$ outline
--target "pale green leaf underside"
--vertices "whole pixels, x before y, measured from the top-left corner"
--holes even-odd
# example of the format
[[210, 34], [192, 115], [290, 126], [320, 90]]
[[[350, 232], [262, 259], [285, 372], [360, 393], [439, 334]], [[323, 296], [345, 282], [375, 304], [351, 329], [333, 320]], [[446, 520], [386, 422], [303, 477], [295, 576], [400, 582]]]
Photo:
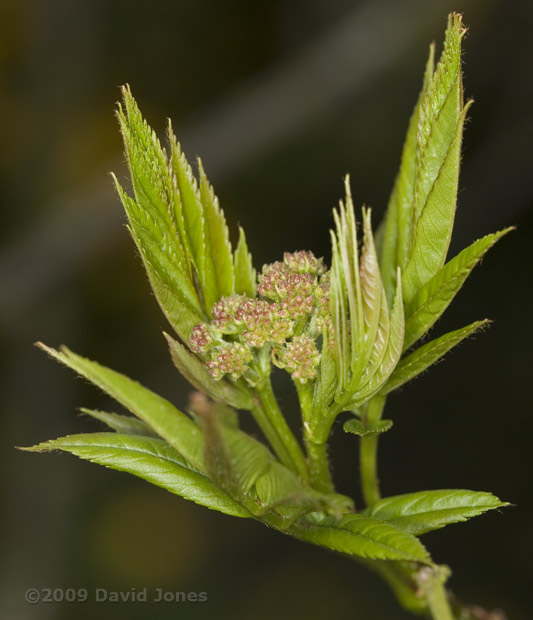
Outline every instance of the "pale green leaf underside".
[[384, 498], [365, 510], [365, 514], [374, 518], [383, 520], [413, 535], [420, 535], [433, 530], [441, 528], [452, 523], [461, 522], [490, 510], [508, 505], [489, 493], [464, 490], [453, 489], [449, 490], [425, 491]]
[[252, 515], [204, 476], [188, 467], [184, 458], [163, 440], [116, 433], [93, 433], [73, 435], [42, 443], [29, 449], [35, 451], [62, 450], [73, 454], [83, 459], [117, 470], [129, 473], [193, 502], [229, 515], [247, 518]]
[[467, 337], [482, 327], [488, 324], [487, 320], [477, 321], [465, 327], [446, 334], [422, 346], [406, 357], [402, 359], [381, 391], [383, 395], [393, 391], [414, 378], [440, 359], [449, 351]]
[[300, 539], [350, 555], [354, 555], [367, 558], [389, 560], [410, 560], [431, 564], [430, 558], [427, 551], [418, 539], [396, 527], [373, 518], [354, 514], [344, 516], [338, 521], [332, 517], [326, 519], [321, 524], [290, 528], [290, 533]]

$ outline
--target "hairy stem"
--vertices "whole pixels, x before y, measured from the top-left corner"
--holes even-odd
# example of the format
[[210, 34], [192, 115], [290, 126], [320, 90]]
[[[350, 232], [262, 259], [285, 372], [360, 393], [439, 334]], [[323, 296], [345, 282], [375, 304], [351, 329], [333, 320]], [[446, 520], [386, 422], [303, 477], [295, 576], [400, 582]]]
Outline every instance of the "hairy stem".
[[305, 444], [307, 452], [312, 487], [324, 493], [333, 493], [334, 489], [330, 471], [327, 453], [327, 443], [315, 443], [306, 433], [305, 438]]
[[433, 620], [455, 620], [455, 617], [452, 612], [444, 584], [440, 583], [435, 583], [427, 595], [428, 604], [432, 615]]
[[[381, 499], [377, 469], [377, 454], [379, 434], [375, 433], [361, 437], [360, 442], [360, 468], [362, 492], [366, 505], [371, 505]], [[368, 403], [363, 414], [363, 420], [369, 425], [375, 424], [381, 419], [386, 399], [384, 396], [374, 396]]]
[[322, 441], [318, 442], [312, 437], [310, 422], [312, 414], [312, 404], [313, 394], [311, 385], [308, 383], [302, 384], [295, 382], [297, 392], [300, 404], [302, 418], [304, 426], [304, 441], [306, 449], [309, 468], [310, 480], [312, 487], [324, 493], [330, 493], [334, 492], [327, 453], [327, 443]]
[[259, 400], [253, 410], [254, 417], [264, 433], [281, 462], [299, 475], [304, 482], [309, 483], [309, 472], [304, 454], [298, 442], [289, 427], [280, 409], [273, 391], [269, 376], [256, 386]]
[[450, 569], [446, 566], [439, 566], [432, 568], [426, 567], [420, 570], [418, 574], [418, 581], [421, 590], [425, 595], [430, 612], [433, 620], [455, 620], [455, 616], [452, 611], [447, 593], [445, 588], [445, 584], [451, 573]]

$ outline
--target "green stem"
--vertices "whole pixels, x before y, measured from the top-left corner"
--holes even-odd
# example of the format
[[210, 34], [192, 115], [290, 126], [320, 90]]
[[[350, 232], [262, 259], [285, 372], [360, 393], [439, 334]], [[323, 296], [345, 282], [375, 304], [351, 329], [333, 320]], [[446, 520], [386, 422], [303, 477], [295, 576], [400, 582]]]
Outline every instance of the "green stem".
[[[377, 472], [377, 454], [379, 434], [375, 433], [361, 437], [360, 442], [360, 465], [361, 483], [363, 495], [366, 505], [371, 505], [381, 499], [381, 495], [379, 487], [379, 480]], [[380, 420], [382, 415], [386, 399], [386, 396], [375, 396], [368, 402], [364, 415], [364, 421], [369, 425], [374, 424]]]
[[298, 442], [289, 427], [278, 405], [269, 377], [266, 377], [256, 388], [259, 400], [252, 411], [256, 420], [281, 462], [299, 475], [304, 482], [309, 483], [309, 472], [304, 454]]
[[310, 383], [301, 384], [295, 381], [296, 388], [298, 395], [304, 427], [304, 441], [306, 449], [311, 485], [316, 489], [325, 493], [333, 493], [334, 489], [329, 466], [329, 462], [327, 454], [327, 443], [324, 441], [317, 441], [312, 437], [311, 428], [313, 390]]
[[[426, 595], [428, 604], [433, 620], [455, 620], [445, 588], [445, 583], [450, 573], [447, 567], [442, 566], [435, 568], [430, 579], [426, 585], [423, 584], [422, 587]], [[432, 569], [426, 569], [429, 571]]]
[[375, 560], [361, 560], [358, 561], [363, 564], [378, 574], [386, 581], [394, 593], [400, 605], [405, 609], [415, 614], [423, 615], [427, 615], [428, 611], [428, 602], [426, 597], [420, 595], [419, 588], [416, 577], [418, 570], [406, 562]]
[[321, 443], [315, 443], [306, 433], [304, 439], [308, 458], [311, 483], [313, 487], [317, 490], [324, 493], [334, 493], [334, 488], [330, 471], [327, 453], [327, 445], [325, 442]]

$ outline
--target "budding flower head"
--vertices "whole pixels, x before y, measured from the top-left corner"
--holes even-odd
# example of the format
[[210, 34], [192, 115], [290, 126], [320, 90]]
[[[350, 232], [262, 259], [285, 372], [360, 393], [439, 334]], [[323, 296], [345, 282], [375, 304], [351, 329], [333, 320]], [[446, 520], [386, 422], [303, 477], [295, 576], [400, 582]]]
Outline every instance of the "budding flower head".
[[238, 310], [242, 303], [247, 299], [245, 295], [233, 295], [222, 297], [219, 301], [215, 303], [211, 311], [214, 326], [224, 333], [232, 333], [235, 327], [233, 324]]
[[194, 353], [201, 354], [205, 354], [209, 349], [213, 343], [213, 339], [209, 331], [208, 326], [204, 323], [200, 323], [192, 328], [192, 329], [189, 341], [189, 346]]
[[329, 310], [329, 281], [322, 259], [317, 259], [311, 252], [300, 251], [284, 254], [284, 260], [265, 265], [258, 279], [258, 298], [253, 299], [241, 294], [222, 297], [211, 309], [212, 321], [194, 326], [189, 341], [191, 351], [205, 357], [210, 374], [217, 380], [228, 374], [235, 379], [243, 375], [259, 350], [267, 346], [273, 347], [272, 357], [275, 364], [287, 370], [295, 380], [303, 383], [315, 377], [320, 355], [313, 340], [321, 335], [324, 328], [329, 329], [331, 322]]
[[308, 251], [298, 251], [293, 253], [284, 253], [284, 263], [288, 268], [291, 271], [295, 273], [308, 273], [314, 275], [319, 275], [325, 273], [326, 269], [323, 263], [323, 258], [316, 258], [312, 252]]
[[302, 384], [316, 377], [316, 369], [320, 360], [320, 354], [313, 339], [304, 334], [295, 337], [282, 348], [279, 348], [273, 351], [273, 361], [278, 367], [286, 369], [291, 375], [294, 380]]
[[234, 342], [223, 346], [218, 347], [212, 350], [211, 355], [211, 360], [207, 361], [207, 366], [211, 375], [216, 379], [221, 379], [224, 375], [229, 374], [235, 379], [243, 375], [248, 368], [248, 364], [253, 358], [253, 354], [250, 348], [238, 342]]

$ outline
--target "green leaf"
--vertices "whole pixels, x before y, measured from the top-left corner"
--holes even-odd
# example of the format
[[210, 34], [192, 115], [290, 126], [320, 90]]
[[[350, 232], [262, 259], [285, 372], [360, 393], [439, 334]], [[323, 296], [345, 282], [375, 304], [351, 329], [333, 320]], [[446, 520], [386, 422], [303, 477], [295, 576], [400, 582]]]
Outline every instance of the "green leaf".
[[476, 241], [457, 255], [445, 265], [423, 286], [419, 290], [405, 311], [406, 317], [404, 349], [408, 348], [429, 330], [443, 313], [460, 289], [468, 276], [484, 255], [499, 239], [513, 229], [508, 228], [496, 233], [488, 235]]
[[278, 463], [272, 463], [264, 474], [256, 480], [255, 487], [257, 496], [263, 507], [263, 512], [274, 510], [286, 518], [294, 518], [310, 510], [319, 508], [318, 493], [304, 487], [290, 470]]
[[328, 517], [319, 525], [293, 526], [288, 532], [297, 538], [350, 555], [354, 555], [366, 558], [388, 560], [407, 560], [431, 564], [431, 560], [424, 546], [413, 536], [385, 522], [372, 518], [355, 514], [343, 516], [338, 522], [334, 517]]
[[385, 395], [411, 380], [424, 371], [433, 364], [464, 339], [472, 334], [476, 331], [489, 323], [488, 319], [487, 320], [477, 321], [465, 327], [446, 334], [422, 346], [406, 357], [402, 359], [395, 369], [390, 378], [381, 391], [381, 394]]
[[122, 434], [135, 435], [158, 438], [158, 435], [145, 423], [141, 420], [135, 417], [84, 408], [80, 408], [80, 411], [102, 422], [117, 432]]
[[221, 428], [224, 423], [214, 414], [213, 409], [208, 407], [203, 411], [199, 411], [198, 414], [202, 421], [202, 428], [204, 432], [204, 461], [207, 473], [209, 477], [217, 486], [225, 491], [232, 497], [243, 497], [242, 487], [236, 477], [228, 447], [221, 432]]
[[[170, 153], [169, 170], [177, 189], [177, 203], [179, 211], [178, 220], [182, 221], [184, 239], [183, 241], [190, 250], [192, 265], [196, 274], [197, 280], [202, 290], [206, 286], [209, 274], [212, 278], [209, 284], [213, 285], [214, 275], [212, 271], [206, 272], [206, 219], [197, 181], [189, 164], [173, 132], [171, 123], [169, 121], [167, 131], [167, 138], [170, 145]], [[210, 268], [213, 262], [209, 261]]]
[[333, 211], [336, 228], [336, 235], [332, 232], [332, 242], [333, 254], [331, 275], [332, 305], [336, 350], [337, 374], [340, 380], [338, 388], [347, 389], [357, 366], [361, 352], [365, 345], [363, 303], [360, 279], [356, 222], [348, 176], [345, 180], [346, 206], [341, 202], [338, 210]]
[[54, 358], [87, 379], [115, 399], [127, 409], [147, 424], [161, 437], [182, 454], [190, 465], [199, 471], [203, 471], [203, 437], [201, 429], [189, 418], [178, 410], [168, 401], [128, 377], [92, 361], [75, 354], [63, 346], [59, 352], [40, 343], [36, 344]]
[[322, 335], [322, 342], [320, 362], [314, 387], [312, 405], [312, 418], [318, 416], [322, 416], [332, 401], [334, 397], [337, 385], [337, 376], [335, 360], [328, 344], [329, 334], [325, 331]]
[[187, 340], [193, 326], [202, 320], [203, 313], [193, 281], [186, 272], [188, 267], [180, 258], [179, 251], [172, 225], [165, 221], [156, 210], [150, 211], [139, 205], [125, 193], [115, 177], [113, 176], [116, 188], [128, 217], [130, 232], [138, 248], [158, 303], [172, 326], [183, 340]]
[[[235, 276], [234, 259], [225, 218], [213, 190], [208, 182], [200, 160], [198, 183], [169, 124], [167, 134], [170, 150], [168, 155], [142, 116], [129, 88], [123, 87], [124, 105], [119, 107], [118, 113], [136, 200], [129, 198], [119, 184], [115, 181], [130, 222], [130, 230], [138, 247], [160, 305], [181, 338], [186, 342], [192, 326], [209, 317], [212, 306], [223, 296], [233, 295], [235, 288]], [[184, 310], [196, 315], [193, 320]]]
[[[175, 221], [176, 195], [175, 186], [167, 165], [167, 156], [155, 134], [143, 118], [128, 86], [122, 87], [123, 107], [119, 104], [117, 115], [124, 141], [125, 150], [136, 200], [140, 208], [152, 217], [164, 222], [168, 232], [175, 232], [176, 219]], [[172, 242], [181, 257], [185, 254], [186, 248], [181, 245], [183, 240], [173, 234]]]
[[206, 231], [205, 237], [206, 241], [206, 272], [213, 273], [214, 277], [214, 285], [210, 277], [206, 278], [203, 289], [206, 302], [206, 309], [209, 310], [221, 297], [232, 295], [235, 290], [235, 278], [232, 249], [229, 239], [229, 233], [224, 215], [219, 205], [218, 199], [207, 179], [201, 161], [198, 160], [200, 183], [200, 195], [205, 219]]
[[367, 516], [383, 520], [413, 535], [420, 535], [433, 530], [441, 528], [452, 523], [461, 522], [495, 508], [503, 507], [510, 504], [501, 501], [490, 493], [454, 489], [448, 490], [425, 491], [389, 497], [380, 500], [364, 511]]
[[182, 456], [163, 440], [116, 433], [92, 433], [67, 436], [24, 449], [38, 452], [59, 449], [73, 454], [83, 459], [117, 470], [127, 472], [193, 502], [233, 516], [244, 517], [251, 517], [250, 513], [246, 510], [203, 475], [190, 469]]
[[384, 223], [380, 228], [382, 237], [381, 258], [380, 262], [383, 281], [389, 305], [392, 305], [392, 301], [396, 287], [397, 266], [404, 268], [407, 260], [411, 239], [413, 220], [413, 205], [416, 175], [418, 163], [417, 144], [417, 136], [420, 112], [420, 108], [425, 97], [434, 68], [435, 45], [431, 44], [422, 89], [410, 120], [402, 153], [400, 168], [396, 178], [389, 202]]
[[353, 409], [357, 408], [370, 399], [384, 385], [399, 362], [402, 351], [402, 347], [404, 334], [404, 323], [403, 306], [401, 296], [401, 277], [398, 272], [398, 281], [397, 290], [390, 318], [390, 322], [388, 343], [384, 354], [377, 367], [374, 365], [369, 366], [361, 382], [360, 387], [346, 406], [346, 409]]
[[245, 234], [243, 229], [239, 226], [239, 240], [234, 255], [235, 287], [235, 293], [239, 294], [243, 294], [251, 298], [255, 298], [256, 294], [256, 271], [253, 267], [252, 261], [252, 257], [248, 250]]
[[215, 401], [223, 402], [237, 408], [246, 409], [251, 409], [253, 405], [252, 397], [250, 393], [238, 387], [225, 378], [215, 381], [209, 372], [205, 364], [185, 347], [170, 336], [164, 333], [168, 343], [172, 359], [175, 365], [182, 375], [196, 388], [207, 395]]
[[413, 227], [408, 260], [403, 273], [403, 290], [405, 303], [410, 303], [418, 291], [444, 264], [451, 236], [454, 220], [458, 185], [463, 127], [467, 109], [463, 105], [461, 62], [461, 41], [465, 32], [460, 15], [453, 13], [450, 17], [442, 55], [420, 107], [417, 140], [418, 163], [413, 203]]
[[353, 418], [346, 421], [343, 426], [343, 431], [361, 436], [365, 436], [373, 434], [379, 434], [388, 431], [393, 425], [392, 420], [382, 419], [372, 424], [368, 424], [361, 420]]
[[359, 377], [364, 370], [374, 351], [380, 325], [381, 309], [387, 305], [372, 233], [371, 220], [371, 213], [369, 209], [363, 209], [363, 246], [360, 259], [360, 282], [366, 346], [364, 351], [360, 351], [358, 356], [360, 360], [354, 370], [354, 377]]
[[224, 425], [220, 425], [219, 430], [226, 446], [229, 457], [231, 461], [231, 465], [239, 484], [245, 493], [248, 493], [255, 483], [265, 472], [271, 463], [275, 461], [274, 457], [268, 449], [261, 443], [245, 433], [237, 429]]

